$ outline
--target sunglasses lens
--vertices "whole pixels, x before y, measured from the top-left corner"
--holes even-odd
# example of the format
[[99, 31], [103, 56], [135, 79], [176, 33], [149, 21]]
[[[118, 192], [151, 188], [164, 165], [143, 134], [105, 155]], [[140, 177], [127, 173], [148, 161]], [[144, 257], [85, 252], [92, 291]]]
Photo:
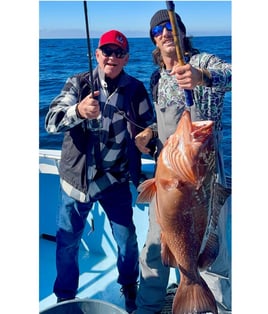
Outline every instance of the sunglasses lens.
[[165, 25], [165, 26], [168, 31], [172, 31], [172, 27], [170, 22], [167, 22]]
[[116, 58], [124, 58], [126, 54], [123, 50], [119, 48], [120, 49], [118, 49], [114, 51]]
[[169, 31], [172, 31], [171, 23], [169, 22], [164, 23], [166, 24], [161, 24], [156, 26], [152, 29], [152, 33], [154, 37], [157, 36], [161, 35], [163, 33], [163, 29], [165, 28]]
[[115, 50], [108, 47], [102, 47], [101, 49], [103, 56], [108, 57], [112, 56], [113, 52], [115, 54], [116, 58], [121, 58], [125, 57], [126, 54], [125, 51], [120, 48], [115, 49]]
[[156, 26], [152, 29], [152, 33], [154, 37], [159, 35], [162, 34], [163, 28], [163, 26], [162, 25], [158, 25]]

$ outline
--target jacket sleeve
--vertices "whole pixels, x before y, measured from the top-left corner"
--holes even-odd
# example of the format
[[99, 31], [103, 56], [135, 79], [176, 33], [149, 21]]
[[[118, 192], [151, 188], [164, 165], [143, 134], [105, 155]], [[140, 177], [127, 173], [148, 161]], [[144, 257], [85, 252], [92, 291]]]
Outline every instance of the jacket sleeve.
[[140, 83], [138, 95], [138, 99], [137, 100], [139, 104], [138, 108], [139, 108], [138, 116], [140, 120], [140, 124], [145, 128], [155, 122], [155, 114], [153, 106], [150, 98], [144, 85]]
[[128, 137], [128, 151], [129, 169], [131, 177], [133, 183], [136, 187], [139, 185], [141, 177], [141, 153], [138, 149], [135, 143], [134, 139], [136, 135], [148, 126], [152, 124], [155, 118], [154, 115], [154, 111], [149, 96], [143, 83], [139, 81], [134, 79], [129, 86], [133, 90], [126, 93], [131, 97], [130, 103], [129, 101], [131, 107], [129, 108], [128, 113], [130, 120], [128, 124], [128, 127], [130, 131], [130, 137]]
[[46, 116], [45, 121], [45, 127], [48, 133], [57, 133], [64, 132], [84, 121], [85, 120], [78, 117], [76, 111], [76, 106], [79, 101], [79, 76], [73, 76], [68, 78], [62, 90], [59, 95], [54, 98], [49, 107], [49, 110]]
[[213, 87], [221, 90], [225, 92], [230, 91], [231, 91], [232, 83], [232, 66], [231, 64], [226, 62], [218, 57], [214, 55], [205, 53], [201, 53], [200, 56], [199, 65], [201, 68], [205, 68], [210, 72], [211, 76], [211, 87]]

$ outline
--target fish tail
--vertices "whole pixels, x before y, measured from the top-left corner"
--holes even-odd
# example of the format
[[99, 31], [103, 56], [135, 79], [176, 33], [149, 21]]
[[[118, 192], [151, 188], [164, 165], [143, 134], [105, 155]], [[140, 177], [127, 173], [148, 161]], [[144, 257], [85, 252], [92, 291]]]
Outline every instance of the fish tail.
[[216, 302], [214, 297], [211, 291], [201, 276], [200, 278], [200, 282], [196, 283], [187, 284], [186, 282], [182, 280], [176, 293], [173, 302], [172, 310], [172, 314], [184, 314], [205, 313], [209, 313], [218, 314]]

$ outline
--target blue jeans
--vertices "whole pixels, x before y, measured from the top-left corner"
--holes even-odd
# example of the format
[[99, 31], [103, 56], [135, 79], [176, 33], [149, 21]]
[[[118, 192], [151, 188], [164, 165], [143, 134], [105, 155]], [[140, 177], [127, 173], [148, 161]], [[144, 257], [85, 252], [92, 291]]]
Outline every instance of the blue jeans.
[[74, 298], [77, 292], [79, 277], [79, 267], [78, 260], [79, 246], [86, 222], [88, 214], [92, 207], [95, 201], [99, 201], [105, 212], [109, 220], [112, 229], [112, 233], [117, 244], [118, 248], [117, 266], [119, 275], [117, 281], [119, 284], [124, 285], [136, 283], [139, 275], [139, 256], [136, 231], [133, 220], [132, 197], [128, 181], [124, 183], [115, 184], [104, 190], [98, 198], [86, 203], [82, 203], [71, 198], [62, 190], [61, 192], [62, 200], [58, 216], [56, 240], [57, 245], [56, 254], [56, 260], [57, 276], [54, 285], [54, 292], [58, 298]]

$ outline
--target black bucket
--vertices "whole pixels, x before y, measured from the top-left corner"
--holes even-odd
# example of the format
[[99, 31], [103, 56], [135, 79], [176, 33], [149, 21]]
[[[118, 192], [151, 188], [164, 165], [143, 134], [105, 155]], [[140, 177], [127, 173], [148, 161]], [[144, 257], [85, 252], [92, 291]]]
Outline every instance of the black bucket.
[[113, 304], [99, 300], [87, 299], [75, 299], [73, 300], [65, 301], [57, 304], [44, 310], [39, 313], [41, 314], [128, 314], [126, 311], [118, 307]]

